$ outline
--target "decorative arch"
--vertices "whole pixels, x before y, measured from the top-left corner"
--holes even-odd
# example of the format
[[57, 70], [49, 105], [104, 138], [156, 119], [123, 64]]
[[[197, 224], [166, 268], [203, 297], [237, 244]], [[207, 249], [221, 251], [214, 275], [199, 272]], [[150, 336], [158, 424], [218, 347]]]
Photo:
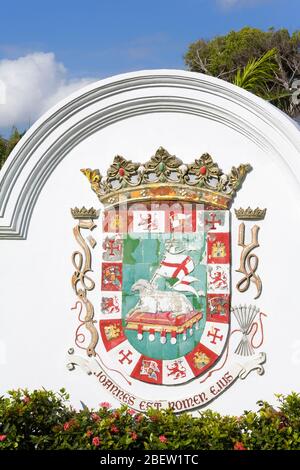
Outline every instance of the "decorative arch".
[[242, 134], [260, 148], [277, 156], [287, 168], [300, 189], [300, 138], [299, 127], [288, 116], [258, 97], [222, 80], [200, 74], [178, 70], [150, 70], [119, 75], [93, 83], [59, 103], [40, 118], [29, 130], [14, 149], [0, 173], [0, 239], [26, 239], [35, 205], [46, 182], [54, 170], [71, 150], [90, 135], [114, 123], [131, 117], [150, 113], [167, 112], [197, 115], [218, 122]]

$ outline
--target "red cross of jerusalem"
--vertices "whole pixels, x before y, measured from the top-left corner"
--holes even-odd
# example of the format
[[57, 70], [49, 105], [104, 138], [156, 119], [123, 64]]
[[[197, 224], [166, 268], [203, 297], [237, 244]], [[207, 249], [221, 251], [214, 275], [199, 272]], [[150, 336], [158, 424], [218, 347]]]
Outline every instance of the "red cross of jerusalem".
[[221, 224], [221, 220], [220, 219], [216, 220], [216, 214], [214, 213], [210, 213], [211, 219], [212, 220], [206, 219], [205, 221], [205, 225], [211, 225], [210, 231], [211, 230], [216, 230], [216, 228], [215, 224]]
[[207, 333], [207, 337], [213, 336], [212, 337], [211, 344], [216, 344], [216, 339], [218, 339], [220, 341], [224, 340], [223, 339], [223, 335], [218, 335], [218, 334], [220, 331], [220, 329], [215, 327], [213, 327], [212, 330]]
[[180, 263], [181, 262], [175, 263], [168, 262], [166, 261], [162, 261], [161, 265], [168, 267], [172, 267], [176, 268], [173, 273], [172, 276], [173, 278], [177, 278], [178, 274], [182, 271], [184, 272], [184, 275], [188, 275], [190, 271], [189, 270], [187, 267], [187, 265], [191, 260], [192, 259], [188, 256]]
[[106, 241], [105, 248], [107, 250], [109, 250], [109, 255], [112, 256], [114, 255], [114, 251], [120, 251], [120, 244], [117, 240], [117, 242], [113, 239], [109, 239]]

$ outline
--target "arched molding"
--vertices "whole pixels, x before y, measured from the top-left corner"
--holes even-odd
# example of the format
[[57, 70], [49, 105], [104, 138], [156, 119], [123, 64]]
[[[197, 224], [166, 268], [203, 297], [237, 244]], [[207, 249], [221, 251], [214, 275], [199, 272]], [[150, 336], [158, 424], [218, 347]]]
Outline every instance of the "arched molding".
[[151, 70], [131, 73], [117, 76], [94, 83], [65, 99], [42, 116], [20, 141], [11, 154], [0, 173], [0, 239], [26, 239], [32, 214], [37, 200], [46, 182], [56, 168], [75, 146], [94, 133], [117, 122], [136, 116], [164, 112], [190, 114], [203, 117], [233, 129], [244, 136], [266, 152], [277, 156], [286, 167], [300, 189], [300, 135], [298, 126], [283, 113], [260, 98], [224, 81], [200, 74], [175, 70]]

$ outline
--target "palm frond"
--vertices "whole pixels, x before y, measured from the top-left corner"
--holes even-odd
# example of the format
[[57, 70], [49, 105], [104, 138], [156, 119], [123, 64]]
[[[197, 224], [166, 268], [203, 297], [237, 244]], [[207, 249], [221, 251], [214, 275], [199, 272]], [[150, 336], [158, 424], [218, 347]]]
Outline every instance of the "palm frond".
[[275, 72], [279, 69], [276, 60], [277, 49], [273, 48], [257, 59], [252, 59], [247, 63], [245, 67], [239, 68], [234, 78], [233, 82], [234, 84], [254, 93], [259, 96], [264, 97], [268, 92], [267, 83], [271, 81], [274, 77]]

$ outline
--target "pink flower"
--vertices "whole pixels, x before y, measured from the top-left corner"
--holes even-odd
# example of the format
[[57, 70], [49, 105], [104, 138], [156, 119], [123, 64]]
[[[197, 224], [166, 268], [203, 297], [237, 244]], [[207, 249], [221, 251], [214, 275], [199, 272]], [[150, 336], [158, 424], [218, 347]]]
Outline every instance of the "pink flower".
[[92, 436], [93, 435], [93, 431], [89, 430], [86, 432], [86, 435], [88, 438]]
[[71, 419], [71, 420], [65, 423], [64, 423], [63, 427], [65, 431], [69, 430], [70, 428], [76, 424], [76, 421], [73, 419]]
[[244, 446], [242, 442], [236, 442], [234, 445], [234, 450], [247, 450]]
[[129, 409], [127, 412], [129, 415], [133, 416], [137, 413], [132, 409]]
[[143, 415], [141, 414], [139, 414], [135, 416], [136, 423], [137, 422], [139, 422], [143, 420]]
[[152, 415], [151, 417], [150, 415], [150, 420], [153, 422], [157, 422], [158, 421], [158, 417], [156, 415]]
[[130, 436], [133, 441], [137, 440], [138, 437], [136, 433], [134, 432], [132, 432], [131, 431]]
[[119, 428], [117, 426], [113, 425], [111, 428], [111, 432], [115, 434], [119, 432]]
[[91, 416], [92, 420], [96, 422], [100, 420], [100, 416], [96, 413], [92, 413]]
[[108, 402], [101, 402], [100, 405], [100, 407], [105, 408], [107, 409], [111, 407], [111, 404]]
[[23, 400], [24, 403], [27, 404], [30, 402], [30, 397], [26, 396], [25, 396]]
[[100, 446], [101, 442], [99, 436], [98, 438], [97, 436], [92, 439], [92, 444], [97, 447]]
[[165, 443], [169, 440], [163, 435], [160, 435], [159, 438], [160, 442]]
[[7, 436], [8, 435], [2, 434], [4, 435], [0, 435], [0, 442], [2, 442], [6, 440]]
[[71, 426], [71, 422], [67, 422], [65, 423], [64, 423], [63, 427], [65, 431], [69, 430]]

